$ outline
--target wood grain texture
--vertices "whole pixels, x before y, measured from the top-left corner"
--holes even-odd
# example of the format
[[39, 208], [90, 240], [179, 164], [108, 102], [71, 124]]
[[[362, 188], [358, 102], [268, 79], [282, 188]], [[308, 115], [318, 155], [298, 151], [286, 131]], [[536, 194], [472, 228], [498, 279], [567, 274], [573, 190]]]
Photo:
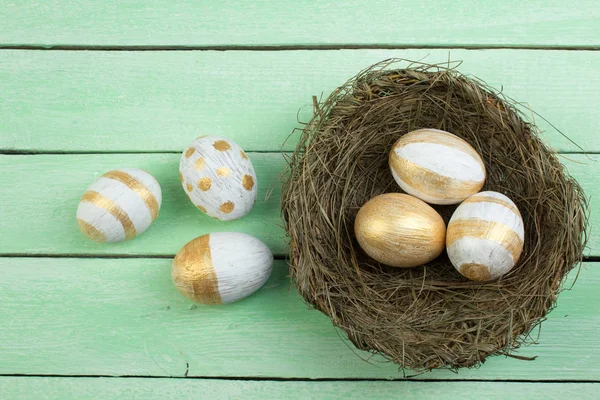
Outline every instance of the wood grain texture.
[[[587, 51], [475, 50], [412, 49], [407, 50], [281, 51], [274, 52], [248, 51], [214, 51], [170, 52], [166, 51], [122, 52], [27, 51], [3, 50], [0, 54], [0, 149], [32, 151], [110, 151], [182, 151], [193, 138], [205, 134], [227, 136], [248, 151], [267, 151], [292, 150], [298, 138], [298, 133], [284, 143], [294, 129], [301, 126], [296, 120], [308, 121], [312, 112], [312, 95], [325, 96], [359, 71], [373, 63], [392, 57], [400, 57], [434, 63], [463, 60], [460, 71], [477, 76], [517, 100], [525, 102], [589, 152], [600, 152], [600, 137], [596, 134], [597, 124], [596, 115], [600, 105], [600, 78], [595, 68], [600, 62], [600, 52]], [[563, 151], [581, 151], [540, 118], [535, 118], [548, 140], [556, 149]]]
[[566, 399], [570, 398], [583, 399], [595, 397], [600, 387], [599, 383], [516, 383], [494, 382], [391, 382], [379, 381], [345, 382], [309, 382], [241, 381], [167, 379], [113, 378], [58, 378], [36, 377], [0, 377], [0, 392], [12, 399], [58, 399], [62, 400], [101, 399], [127, 399], [131, 400], [170, 399], [265, 399], [274, 399], [302, 400], [315, 398], [324, 399], [346, 399], [350, 398], [419, 400], [427, 399], [463, 400], [496, 399], [503, 400], [508, 398], [538, 400]]
[[[248, 216], [236, 221], [224, 222], [210, 218], [195, 208], [189, 200], [180, 185], [178, 174], [179, 154], [136, 154], [66, 155], [0, 155], [0, 169], [5, 176], [0, 182], [0, 220], [2, 224], [0, 231], [0, 254], [88, 254], [173, 255], [188, 241], [202, 234], [219, 231], [237, 231], [254, 235], [266, 243], [275, 255], [286, 255], [286, 239], [280, 216], [280, 184], [279, 177], [286, 165], [282, 155], [270, 153], [249, 153], [257, 174], [259, 190], [257, 204]], [[144, 169], [156, 177], [162, 187], [163, 201], [160, 215], [148, 230], [134, 240], [123, 243], [108, 244], [97, 244], [87, 239], [79, 232], [75, 218], [78, 201], [88, 184], [96, 177], [109, 170], [128, 166], [133, 166]], [[600, 195], [600, 189], [596, 183], [600, 176], [600, 155], [569, 155], [560, 157], [574, 177], [580, 181], [588, 196], [592, 196], [592, 227], [600, 222], [600, 210], [594, 207], [596, 197]], [[600, 256], [600, 232], [593, 228], [586, 255]]]
[[[187, 241], [206, 233], [222, 231], [233, 231], [251, 234], [259, 238], [276, 254], [285, 254], [285, 236], [279, 217], [279, 176], [285, 167], [283, 157], [277, 154], [249, 153], [257, 174], [259, 190], [256, 204], [250, 214], [240, 220], [225, 222], [211, 218], [196, 208], [188, 198], [181, 186], [179, 179], [179, 154], [150, 154], [58, 155], [0, 156], [0, 168], [4, 178], [0, 183], [0, 222], [0, 253], [55, 254], [131, 254], [174, 255]], [[89, 183], [106, 171], [129, 166], [144, 169], [154, 176], [161, 186], [163, 195], [162, 205], [159, 216], [148, 230], [132, 241], [109, 244], [96, 243], [88, 239], [79, 231], [75, 215], [79, 200]]]
[[[272, 276], [263, 288], [248, 298], [229, 305], [196, 307], [177, 292], [170, 279], [171, 259], [67, 259], [45, 258], [0, 258], [0, 303], [2, 307], [0, 314], [0, 374], [122, 375], [193, 377], [366, 378], [401, 378], [402, 374], [395, 366], [363, 352], [358, 352], [347, 342], [342, 340], [328, 318], [317, 311], [309, 310], [289, 282], [287, 264], [276, 261]], [[561, 293], [558, 306], [543, 324], [538, 345], [524, 348], [518, 354], [524, 356], [538, 356], [537, 360], [529, 362], [501, 357], [490, 358], [481, 369], [462, 370], [457, 374], [445, 370], [419, 375], [419, 379], [455, 379], [600, 380], [600, 346], [593, 332], [600, 330], [600, 304], [594, 301], [600, 281], [599, 264], [589, 263], [584, 265], [574, 289]], [[568, 284], [576, 277], [574, 272]]]
[[358, 0], [321, 2], [306, 0], [283, 2], [274, 0], [234, 1], [186, 0], [173, 4], [168, 0], [147, 2], [140, 0], [93, 2], [51, 0], [41, 3], [28, 0], [5, 4], [0, 10], [0, 21], [4, 22], [0, 34], [0, 45], [111, 45], [115, 46], [144, 45], [210, 46], [233, 45], [313, 45], [350, 44], [458, 46], [481, 45], [528, 46], [569, 46], [600, 45], [600, 33], [596, 27], [600, 13], [595, 0], [579, 0], [574, 7], [569, 7], [561, 0], [535, 0], [527, 2], [512, 0], [482, 4], [475, 0], [460, 1], [442, 0], [431, 3], [422, 2], [374, 0], [367, 3]]

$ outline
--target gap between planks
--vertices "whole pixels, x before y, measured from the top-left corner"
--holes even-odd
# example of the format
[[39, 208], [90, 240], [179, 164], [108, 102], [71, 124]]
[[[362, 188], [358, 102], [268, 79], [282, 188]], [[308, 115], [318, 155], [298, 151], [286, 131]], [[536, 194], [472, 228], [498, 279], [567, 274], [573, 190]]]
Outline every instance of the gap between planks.
[[[0, 258], [51, 258], [96, 259], [171, 259], [175, 257], [175, 254], [119, 254], [74, 254], [60, 253], [56, 254], [48, 253], [31, 254], [27, 253], [0, 253]], [[274, 260], [284, 261], [288, 261], [288, 256], [274, 253]]]
[[[149, 254], [70, 254], [62, 253], [64, 254], [40, 253], [31, 254], [25, 253], [0, 253], [0, 258], [52, 258], [85, 259], [171, 259], [175, 257], [175, 254], [159, 254], [155, 255]], [[580, 263], [593, 262], [600, 262], [600, 256], [584, 256], [580, 262]], [[288, 256], [283, 254], [274, 253], [274, 260], [289, 262]]]
[[[181, 151], [159, 150], [155, 151], [114, 150], [96, 151], [80, 151], [76, 150], [70, 151], [43, 150], [39, 151], [35, 150], [11, 149], [0, 149], [0, 155], [16, 155], [14, 156], [23, 155], [31, 156], [40, 155], [103, 155], [118, 154], [122, 155], [131, 154], [180, 154], [183, 152]], [[266, 150], [252, 150], [245, 152], [264, 154], [293, 154], [295, 151], [287, 150], [278, 151]], [[578, 153], [563, 152], [559, 154], [580, 154]], [[593, 153], [582, 153], [585, 154], [595, 154]]]
[[[0, 155], [5, 155], [9, 156], [13, 155], [17, 156], [28, 155], [26, 156], [45, 155], [103, 155], [118, 154], [122, 155], [131, 154], [181, 154], [181, 151], [171, 151], [167, 150], [147, 151], [144, 150], [140, 151], [125, 150], [121, 151], [117, 150], [95, 151], [79, 151], [75, 150], [71, 151], [63, 151], [45, 150], [41, 151], [16, 149], [0, 149]], [[555, 153], [558, 155], [595, 155], [600, 154], [600, 151], [593, 151], [589, 152], [581, 151], [561, 151]], [[268, 150], [251, 150], [250, 153], [269, 154], [279, 154], [290, 155], [295, 152], [291, 150], [274, 151]]]
[[563, 380], [502, 379], [425, 379], [413, 378], [414, 375], [401, 378], [289, 378], [270, 376], [263, 377], [243, 376], [190, 376], [184, 377], [180, 376], [156, 375], [83, 375], [37, 374], [0, 374], [0, 377], [18, 377], [41, 378], [98, 378], [121, 379], [166, 379], [189, 380], [210, 380], [233, 381], [250, 381], [263, 382], [267, 381], [280, 382], [403, 382], [426, 383], [454, 383], [458, 382], [491, 383], [530, 383], [561, 384], [570, 383], [574, 384], [585, 383], [600, 383], [600, 380], [588, 380], [590, 379], [576, 380], [571, 379]]
[[320, 45], [218, 45], [196, 46], [174, 45], [131, 45], [127, 46], [95, 45], [0, 45], [0, 50], [22, 50], [45, 51], [304, 51], [309, 50], [320, 51], [343, 50], [397, 50], [420, 49], [448, 49], [471, 50], [496, 50], [500, 49], [523, 50], [554, 51], [600, 51], [600, 46], [594, 45], [568, 46], [510, 45], [495, 45], [491, 44], [481, 45], [455, 44], [434, 44], [430, 45], [420, 44], [411, 45], [407, 44], [390, 45], [380, 44], [330, 44]]

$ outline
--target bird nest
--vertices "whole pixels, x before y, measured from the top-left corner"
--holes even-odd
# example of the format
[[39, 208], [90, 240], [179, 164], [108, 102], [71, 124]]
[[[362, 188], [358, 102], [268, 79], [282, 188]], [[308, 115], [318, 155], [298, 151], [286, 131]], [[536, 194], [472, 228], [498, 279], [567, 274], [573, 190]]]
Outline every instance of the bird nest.
[[[523, 344], [534, 342], [531, 332], [554, 306], [567, 274], [580, 262], [585, 245], [588, 214], [586, 198], [579, 184], [567, 173], [554, 152], [540, 138], [538, 128], [527, 120], [514, 101], [452, 68], [413, 63], [401, 69], [394, 59], [363, 71], [335, 91], [321, 105], [314, 98], [314, 116], [304, 127], [296, 151], [288, 157], [288, 168], [283, 183], [281, 206], [290, 242], [290, 268], [295, 285], [306, 301], [331, 318], [333, 324], [341, 328], [357, 348], [381, 354], [404, 368], [420, 370], [477, 366], [491, 355], [502, 354], [520, 358], [514, 351]], [[434, 128], [452, 132], [469, 142], [483, 158], [488, 177], [483, 189], [504, 193], [515, 202], [523, 216], [525, 228], [524, 250], [518, 264], [500, 280], [484, 283], [468, 281], [457, 272], [445, 254], [424, 266], [408, 269], [388, 267], [371, 259], [360, 248], [354, 235], [354, 221], [359, 208], [372, 197], [387, 192], [402, 192], [390, 173], [388, 154], [394, 142], [405, 133], [422, 128]], [[447, 223], [456, 206], [433, 206]]]

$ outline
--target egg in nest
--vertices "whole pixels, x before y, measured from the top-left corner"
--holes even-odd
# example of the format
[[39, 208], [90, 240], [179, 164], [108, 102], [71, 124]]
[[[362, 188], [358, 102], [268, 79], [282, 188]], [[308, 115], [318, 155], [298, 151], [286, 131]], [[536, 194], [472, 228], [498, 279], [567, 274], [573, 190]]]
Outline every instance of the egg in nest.
[[510, 271], [518, 261], [522, 252], [524, 244], [524, 225], [521, 214], [515, 204], [506, 196], [500, 193], [491, 191], [484, 191], [469, 197], [456, 209], [448, 224], [446, 242], [449, 259], [456, 269], [464, 276], [471, 280], [478, 281], [488, 281], [496, 279]]
[[469, 143], [455, 135], [441, 130], [433, 129], [421, 129], [404, 134], [394, 145], [389, 155], [389, 164], [394, 179], [405, 192], [431, 204], [456, 204], [480, 190], [484, 183], [486, 175], [485, 167], [479, 154]]
[[202, 136], [193, 141], [182, 154], [180, 162], [180, 178], [184, 190], [194, 205], [203, 212], [214, 218], [225, 221], [238, 219], [248, 214], [251, 210], [256, 200], [257, 192], [257, 181], [254, 168], [248, 156], [241, 147], [232, 141], [222, 137], [210, 136]]
[[393, 267], [413, 267], [425, 264], [439, 256], [444, 249], [446, 229], [443, 219], [433, 208], [421, 200], [409, 195], [398, 193], [387, 193], [375, 197], [371, 199], [361, 207], [356, 217], [354, 227], [357, 240], [362, 249], [375, 260]]

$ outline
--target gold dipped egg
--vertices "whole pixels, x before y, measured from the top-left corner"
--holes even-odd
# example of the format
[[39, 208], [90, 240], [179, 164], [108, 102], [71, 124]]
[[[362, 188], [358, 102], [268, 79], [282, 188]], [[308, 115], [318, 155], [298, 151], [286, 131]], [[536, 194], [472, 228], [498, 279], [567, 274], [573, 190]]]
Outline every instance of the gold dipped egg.
[[171, 276], [173, 283], [179, 292], [194, 302], [204, 304], [223, 304], [230, 303], [247, 297], [262, 287], [268, 279], [271, 273], [273, 264], [273, 255], [267, 246], [259, 239], [246, 234], [235, 232], [216, 232], [195, 238], [182, 247], [173, 260]]
[[485, 167], [481, 157], [471, 145], [461, 138], [451, 133], [435, 129], [421, 129], [404, 134], [393, 146], [389, 156], [390, 169], [395, 180], [405, 192], [432, 204], [455, 204], [459, 203], [482, 188], [486, 175]]
[[497, 192], [487, 191], [478, 193], [466, 199], [455, 211], [448, 225], [446, 241], [448, 255], [451, 262], [458, 271], [467, 278], [474, 281], [490, 281], [496, 279], [510, 271], [518, 261], [523, 249], [524, 241], [524, 224], [520, 213], [515, 204], [506, 196]]
[[374, 197], [362, 206], [356, 217], [354, 227], [356, 238], [362, 249], [372, 258], [382, 263], [390, 266], [407, 268], [422, 265], [438, 257], [444, 251], [446, 230], [445, 224], [441, 216], [430, 206], [421, 200], [407, 194], [395, 193], [388, 193]]

